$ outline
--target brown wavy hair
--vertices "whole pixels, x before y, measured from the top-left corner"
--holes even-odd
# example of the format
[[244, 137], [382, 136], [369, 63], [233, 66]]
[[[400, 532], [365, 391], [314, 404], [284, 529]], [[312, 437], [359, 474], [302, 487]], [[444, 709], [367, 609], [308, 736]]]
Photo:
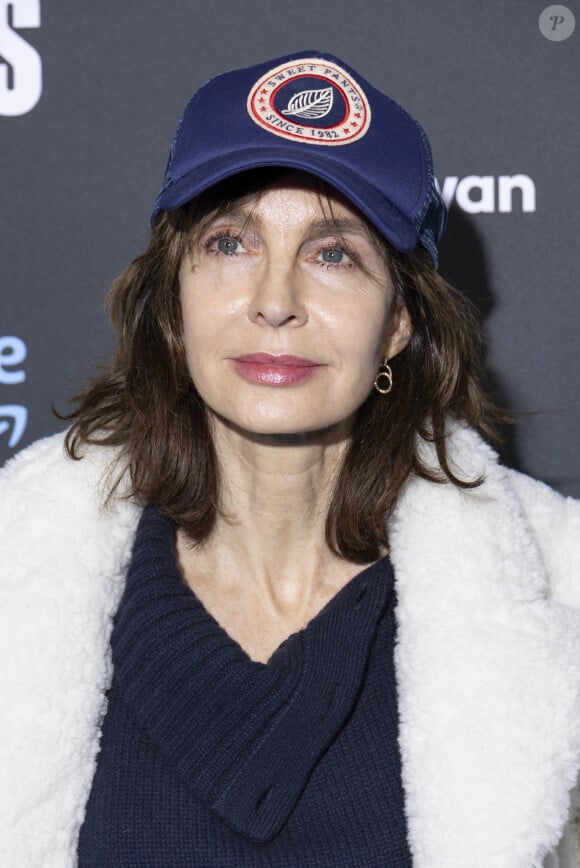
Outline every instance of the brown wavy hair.
[[[128, 480], [128, 495], [143, 503], [154, 503], [198, 545], [210, 536], [220, 511], [220, 467], [210, 432], [206, 408], [189, 375], [183, 347], [178, 272], [183, 257], [209, 221], [230, 208], [233, 203], [256, 194], [275, 179], [281, 170], [256, 170], [217, 186], [176, 211], [163, 213], [154, 226], [147, 249], [122, 272], [110, 289], [106, 299], [118, 338], [117, 348], [109, 364], [73, 399], [75, 410], [59, 417], [73, 423], [66, 435], [66, 448], [72, 458], [81, 459], [84, 443], [118, 447], [117, 474], [111, 479], [110, 497], [123, 477]], [[450, 467], [445, 441], [449, 416], [463, 420], [493, 440], [497, 427], [511, 418], [494, 404], [483, 389], [481, 330], [472, 304], [434, 270], [429, 254], [420, 247], [411, 253], [399, 253], [367, 223], [372, 238], [384, 254], [395, 289], [394, 304], [407, 307], [413, 330], [407, 346], [391, 363], [395, 386], [387, 397], [373, 390], [357, 413], [352, 434], [336, 480], [326, 523], [326, 542], [334, 553], [357, 564], [376, 560], [388, 543], [386, 522], [408, 477], [418, 476], [437, 483], [449, 482], [463, 489], [477, 486], [482, 480], [460, 478]], [[434, 471], [421, 460], [418, 448], [421, 439], [434, 442], [441, 470]], [[317, 181], [320, 198], [329, 202], [330, 187]]]

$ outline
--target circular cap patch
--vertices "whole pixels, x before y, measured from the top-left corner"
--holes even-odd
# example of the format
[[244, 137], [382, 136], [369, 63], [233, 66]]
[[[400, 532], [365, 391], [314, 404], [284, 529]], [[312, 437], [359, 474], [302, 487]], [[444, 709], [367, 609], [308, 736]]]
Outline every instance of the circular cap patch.
[[321, 145], [344, 145], [355, 141], [364, 136], [370, 125], [371, 115], [370, 106], [363, 90], [349, 74], [332, 61], [323, 61], [319, 58], [306, 59], [293, 63], [285, 63], [272, 69], [258, 80], [249, 93], [247, 104], [248, 113], [254, 122], [269, 132], [286, 139]]

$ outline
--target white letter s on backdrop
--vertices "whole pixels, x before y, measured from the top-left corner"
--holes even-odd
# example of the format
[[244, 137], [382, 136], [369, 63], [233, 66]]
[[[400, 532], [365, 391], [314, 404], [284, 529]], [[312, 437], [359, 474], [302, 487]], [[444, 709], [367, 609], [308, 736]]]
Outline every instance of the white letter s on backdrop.
[[25, 114], [31, 111], [39, 101], [42, 91], [42, 62], [37, 50], [22, 38], [15, 30], [19, 28], [39, 28], [41, 20], [40, 0], [0, 0], [0, 115], [13, 117]]

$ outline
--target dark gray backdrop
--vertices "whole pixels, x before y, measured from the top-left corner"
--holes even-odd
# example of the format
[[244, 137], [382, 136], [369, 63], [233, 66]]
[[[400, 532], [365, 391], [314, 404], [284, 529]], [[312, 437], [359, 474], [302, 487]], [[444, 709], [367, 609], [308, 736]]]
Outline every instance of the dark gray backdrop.
[[[63, 427], [51, 414], [51, 402], [60, 408], [112, 346], [102, 298], [112, 279], [145, 245], [150, 209], [160, 183], [173, 130], [190, 94], [214, 73], [303, 49], [318, 48], [337, 54], [416, 115], [431, 136], [438, 179], [448, 194], [458, 181], [440, 270], [476, 300], [485, 322], [491, 376], [497, 396], [515, 410], [539, 412], [525, 417], [505, 444], [505, 460], [568, 493], [580, 495], [578, 364], [578, 239], [580, 235], [578, 161], [580, 116], [577, 93], [580, 70], [579, 33], [557, 42], [542, 35], [538, 21], [545, 4], [522, 0], [444, 0], [436, 4], [418, 0], [366, 0], [362, 3], [297, 0], [283, 3], [260, 0], [103, 0], [97, 4], [67, 0], [0, 0], [0, 135], [2, 218], [0, 241], [0, 461], [38, 437]], [[554, 17], [552, 37], [570, 24], [570, 15], [563, 23]], [[21, 436], [14, 428], [14, 415], [23, 422], [27, 424]], [[576, 1], [566, 6], [578, 18], [580, 10]], [[516, 188], [510, 200], [504, 189], [512, 183]]]

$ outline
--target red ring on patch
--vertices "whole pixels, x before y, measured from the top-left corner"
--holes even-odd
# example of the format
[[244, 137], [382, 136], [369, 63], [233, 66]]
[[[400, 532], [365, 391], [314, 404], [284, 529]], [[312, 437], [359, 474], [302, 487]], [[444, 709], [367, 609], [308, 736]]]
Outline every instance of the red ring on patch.
[[[371, 118], [370, 106], [364, 91], [351, 75], [332, 61], [322, 61], [318, 58], [307, 58], [295, 63], [284, 63], [270, 70], [255, 83], [248, 96], [247, 109], [250, 117], [256, 124], [274, 135], [293, 141], [301, 141], [309, 144], [332, 146], [349, 144], [363, 137], [369, 129]], [[275, 103], [280, 91], [290, 83], [299, 84], [299, 89], [292, 88], [293, 94], [282, 111]], [[344, 113], [336, 120], [336, 98], [343, 100]], [[329, 124], [324, 123], [325, 117], [329, 118]]]

